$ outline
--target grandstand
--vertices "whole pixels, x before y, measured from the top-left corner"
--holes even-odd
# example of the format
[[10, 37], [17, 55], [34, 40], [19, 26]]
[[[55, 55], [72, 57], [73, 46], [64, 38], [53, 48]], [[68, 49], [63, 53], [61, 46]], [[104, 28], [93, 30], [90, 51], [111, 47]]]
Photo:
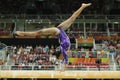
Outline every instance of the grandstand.
[[[119, 38], [120, 40], [119, 32], [120, 28], [119, 26], [120, 16], [114, 16], [102, 15], [101, 19], [101, 15], [97, 15], [98, 19], [94, 18], [94, 15], [81, 15], [76, 21], [73, 25], [72, 25], [70, 30], [66, 31], [69, 36], [71, 39], [72, 45], [71, 49], [69, 53], [69, 65], [67, 66], [66, 73], [69, 77], [74, 78], [74, 76], [71, 76], [67, 74], [67, 72], [72, 71], [77, 75], [77, 78], [81, 77], [82, 78], [88, 78], [83, 75], [83, 77], [80, 76], [81, 72], [87, 71], [88, 72], [84, 75], [89, 75], [89, 71], [90, 72], [96, 71], [96, 76], [92, 75], [93, 78], [97, 77], [100, 78], [99, 73], [98, 71], [102, 72], [105, 71], [106, 75], [111, 70], [111, 74], [107, 76], [100, 76], [103, 78], [108, 78], [112, 75], [113, 78], [116, 77], [117, 79], [120, 75], [118, 74], [120, 69], [119, 64], [117, 60], [117, 56], [119, 55], [119, 48], [120, 50], [119, 43]], [[52, 78], [56, 78], [56, 77], [60, 78], [59, 75], [54, 75], [58, 73], [55, 72], [59, 62], [55, 57], [57, 52], [56, 49], [59, 44], [55, 36], [38, 36], [37, 38], [31, 37], [21, 37], [13, 38], [12, 33], [17, 30], [22, 30], [22, 29], [26, 31], [36, 30], [40, 28], [45, 25], [45, 27], [48, 26], [50, 27], [53, 26], [54, 20], [50, 18], [51, 19], [47, 19], [53, 15], [49, 16], [45, 15], [43, 16], [37, 16], [29, 15], [29, 17], [26, 15], [27, 19], [17, 19], [19, 21], [10, 23], [16, 25], [8, 25], [10, 26], [14, 26], [13, 29], [9, 35], [1, 35], [1, 44], [6, 44], [7, 51], [3, 53], [7, 55], [3, 58], [1, 58], [1, 64], [0, 68], [2, 73], [1, 77], [10, 78], [15, 77], [14, 72], [15, 74], [18, 70], [20, 73], [20, 75], [17, 75], [16, 78], [18, 78], [22, 77], [23, 78], [28, 77], [32, 74], [25, 75], [27, 76], [21, 75], [24, 73], [28, 71], [29, 73], [33, 71], [40, 73], [46, 73], [43, 71], [51, 71], [49, 72], [50, 74], [49, 75], [37, 76], [37, 74], [33, 75], [37, 78], [42, 78], [45, 76], [49, 76], [45, 78], [48, 78], [52, 76]], [[7, 21], [15, 20], [15, 18], [11, 19], [13, 15], [7, 19], [6, 22], [7, 24]], [[99, 67], [97, 61], [100, 56], [100, 64]], [[5, 76], [7, 70], [7, 72], [9, 71], [10, 76]], [[62, 20], [65, 20], [64, 15], [61, 15]], [[36, 19], [28, 19], [32, 17], [36, 17]], [[45, 51], [46, 47], [47, 46], [49, 50]], [[44, 24], [42, 24], [37, 21], [40, 21]], [[84, 22], [81, 22], [83, 18]], [[88, 76], [89, 79], [92, 76]], [[116, 73], [115, 77], [113, 74]], [[16, 18], [19, 16], [17, 14]], [[109, 28], [110, 25], [114, 25], [110, 27]], [[101, 28], [102, 26], [106, 28]], [[3, 31], [5, 30], [1, 27]], [[5, 22], [6, 21], [2, 19], [4, 22]], [[43, 17], [43, 19], [41, 18], [39, 17]], [[4, 23], [4, 27], [6, 24]], [[112, 74], [112, 70], [114, 73]], [[90, 18], [86, 17], [89, 16]], [[51, 58], [51, 59], [48, 58], [52, 57]], [[110, 21], [112, 22], [107, 22]], [[2, 22], [1, 25], [3, 24]], [[112, 33], [115, 32], [114, 34]]]
[[[59, 55], [59, 45], [58, 40], [55, 36], [47, 35], [43, 35], [35, 37], [30, 36], [26, 37], [14, 37], [13, 34], [16, 31], [33, 31], [38, 30], [44, 28], [52, 27], [61, 22], [65, 20], [70, 16], [72, 8], [74, 11], [84, 0], [78, 1], [73, 2], [72, 0], [68, 3], [68, 1], [62, 0], [61, 1], [57, 0], [50, 1], [44, 0], [34, 0], [26, 1], [26, 4], [24, 1], [20, 0], [7, 0], [6, 3], [2, 0], [0, 2], [1, 6], [0, 11], [1, 11], [0, 18], [0, 78], [2, 79], [9, 80], [9, 78], [14, 79], [12, 78], [20, 79], [20, 80], [25, 78], [25, 79], [29, 78], [34, 80], [45, 79], [63, 79], [61, 78], [68, 79], [66, 78], [73, 79], [90, 79], [88, 78], [97, 79], [119, 79], [120, 77], [120, 25], [119, 4], [119, 0], [104, 0], [106, 1], [101, 0], [89, 0], [94, 3], [93, 7], [87, 10], [81, 15], [77, 18], [75, 22], [71, 25], [70, 29], [66, 30], [66, 32], [70, 38], [71, 44], [71, 48], [69, 52], [68, 50], [69, 63], [65, 71], [59, 71], [58, 72], [60, 59], [62, 58], [62, 55]], [[102, 5], [99, 1], [102, 1], [104, 5], [108, 5], [109, 9], [105, 6], [100, 7]], [[27, 7], [23, 10], [19, 7], [21, 4], [23, 9], [27, 3]], [[16, 4], [21, 3], [18, 5], [11, 5], [10, 7], [10, 2]], [[48, 11], [52, 9], [52, 7], [56, 8], [56, 10], [52, 10], [51, 13]], [[8, 8], [9, 6], [12, 12], [8, 14], [9, 10]], [[3, 1], [8, 6], [2, 5]], [[67, 7], [68, 11], [65, 8], [62, 12], [63, 7]], [[48, 5], [53, 2], [52, 6]], [[94, 4], [99, 2], [99, 5]], [[85, 2], [89, 2], [86, 0], [85, 1]], [[14, 7], [16, 8], [12, 9]], [[15, 11], [18, 10], [18, 12]], [[60, 4], [57, 3], [59, 2]], [[46, 3], [47, 5], [44, 4]], [[53, 7], [56, 6], [58, 7]], [[113, 8], [110, 7], [112, 6]], [[38, 11], [41, 10], [43, 11]], [[116, 14], [114, 13], [117, 12]]]

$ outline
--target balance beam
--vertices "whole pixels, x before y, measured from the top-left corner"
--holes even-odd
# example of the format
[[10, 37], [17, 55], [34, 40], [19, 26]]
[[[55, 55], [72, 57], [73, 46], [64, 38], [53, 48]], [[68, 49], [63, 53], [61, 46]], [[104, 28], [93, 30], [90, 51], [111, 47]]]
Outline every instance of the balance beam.
[[6, 70], [7, 71], [3, 70], [5, 71], [0, 71], [0, 78], [72, 78], [76, 79], [77, 78], [96, 78], [94, 79], [99, 78], [105, 78], [103, 79], [108, 78], [106, 79], [111, 78], [113, 79], [114, 78], [120, 78], [120, 71], [49, 71], [45, 70], [39, 71], [30, 71], [26, 70], [22, 71], [16, 70], [17, 71], [13, 70], [8, 71]]

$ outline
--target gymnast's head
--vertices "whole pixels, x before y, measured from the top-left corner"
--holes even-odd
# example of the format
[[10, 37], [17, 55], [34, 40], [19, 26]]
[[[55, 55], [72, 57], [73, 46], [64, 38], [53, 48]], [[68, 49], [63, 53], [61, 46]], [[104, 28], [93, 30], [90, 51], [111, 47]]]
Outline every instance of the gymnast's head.
[[57, 26], [61, 23], [57, 23], [56, 22], [55, 27], [59, 27]]

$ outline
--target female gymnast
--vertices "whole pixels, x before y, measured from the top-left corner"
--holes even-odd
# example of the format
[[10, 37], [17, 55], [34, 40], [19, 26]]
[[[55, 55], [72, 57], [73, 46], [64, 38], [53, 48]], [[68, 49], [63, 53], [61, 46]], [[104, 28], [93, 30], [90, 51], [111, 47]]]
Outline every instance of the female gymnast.
[[91, 5], [91, 3], [87, 3], [86, 5], [86, 3], [82, 3], [81, 7], [73, 13], [71, 17], [70, 17], [66, 20], [60, 24], [56, 27], [49, 28], [43, 29], [37, 30], [39, 31], [28, 32], [20, 31], [16, 31], [15, 34], [19, 36], [31, 36], [46, 35], [57, 35], [60, 41], [60, 50], [63, 55], [64, 58], [61, 63], [62, 63], [66, 66], [68, 64], [68, 60], [67, 51], [70, 47], [70, 40], [66, 33], [65, 32], [66, 28], [67, 30], [75, 20], [83, 10], [87, 7]]

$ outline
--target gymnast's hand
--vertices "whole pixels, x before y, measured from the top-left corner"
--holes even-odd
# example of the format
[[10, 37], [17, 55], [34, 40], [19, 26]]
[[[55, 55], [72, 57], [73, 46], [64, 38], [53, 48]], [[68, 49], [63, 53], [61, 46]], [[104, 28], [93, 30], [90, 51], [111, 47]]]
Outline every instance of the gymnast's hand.
[[14, 34], [17, 36], [24, 36], [23, 31], [16, 31]]

